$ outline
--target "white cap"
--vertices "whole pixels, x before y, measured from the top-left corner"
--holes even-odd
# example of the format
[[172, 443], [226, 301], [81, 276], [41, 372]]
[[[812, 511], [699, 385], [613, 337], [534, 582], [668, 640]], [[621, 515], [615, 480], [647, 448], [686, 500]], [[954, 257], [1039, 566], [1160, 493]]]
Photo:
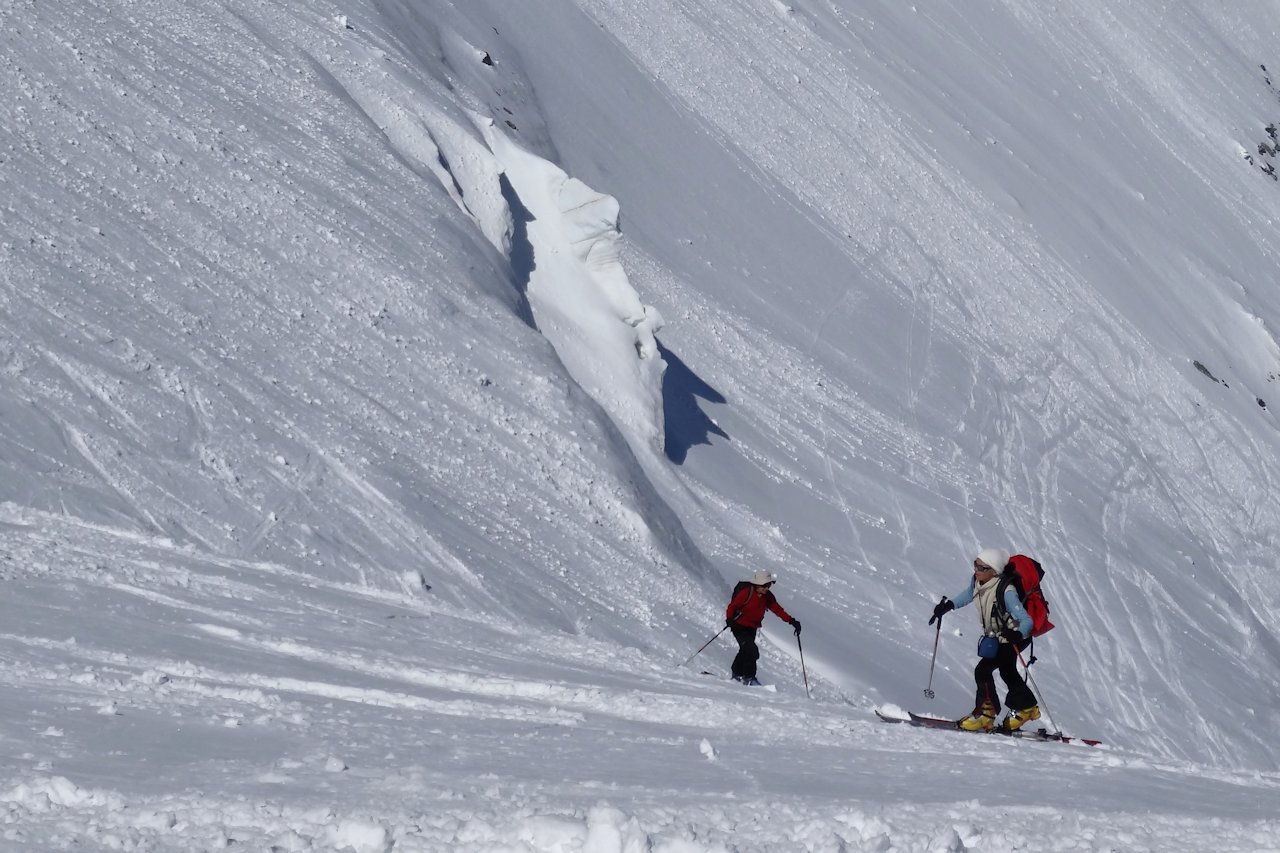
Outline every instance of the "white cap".
[[998, 573], [1002, 572], [1004, 568], [1010, 559], [1010, 554], [1007, 550], [992, 548], [985, 548], [975, 557], [975, 562], [979, 561], [993, 568]]
[[754, 585], [764, 585], [777, 582], [776, 576], [765, 570], [757, 570], [748, 581]]

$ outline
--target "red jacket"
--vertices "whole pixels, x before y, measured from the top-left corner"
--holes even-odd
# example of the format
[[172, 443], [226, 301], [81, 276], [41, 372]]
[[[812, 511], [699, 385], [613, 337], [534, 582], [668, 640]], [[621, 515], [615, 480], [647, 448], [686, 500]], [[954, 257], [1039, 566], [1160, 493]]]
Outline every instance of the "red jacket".
[[726, 609], [726, 618], [736, 626], [748, 628], [760, 628], [767, 608], [789, 624], [793, 619], [780, 605], [771, 591], [767, 590], [761, 595], [753, 585], [746, 584], [733, 596]]

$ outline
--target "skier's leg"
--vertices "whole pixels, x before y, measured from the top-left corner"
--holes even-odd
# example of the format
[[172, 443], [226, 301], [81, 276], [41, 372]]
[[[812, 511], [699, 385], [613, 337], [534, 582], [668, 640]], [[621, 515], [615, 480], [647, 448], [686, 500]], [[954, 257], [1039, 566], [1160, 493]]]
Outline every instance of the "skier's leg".
[[993, 716], [999, 712], [1000, 705], [994, 680], [994, 674], [998, 664], [997, 659], [981, 658], [976, 666], [974, 671], [976, 686], [974, 713]]
[[1037, 704], [1034, 694], [1028, 686], [1019, 669], [1018, 649], [1009, 643], [1001, 643], [998, 658], [999, 672], [1008, 689], [1006, 696], [1006, 703], [1011, 710], [1018, 711], [1029, 708]]
[[759, 651], [756, 642], [757, 629], [735, 627], [730, 628], [739, 646], [739, 651], [734, 660], [731, 669], [733, 677], [740, 680], [748, 680], [756, 676]]

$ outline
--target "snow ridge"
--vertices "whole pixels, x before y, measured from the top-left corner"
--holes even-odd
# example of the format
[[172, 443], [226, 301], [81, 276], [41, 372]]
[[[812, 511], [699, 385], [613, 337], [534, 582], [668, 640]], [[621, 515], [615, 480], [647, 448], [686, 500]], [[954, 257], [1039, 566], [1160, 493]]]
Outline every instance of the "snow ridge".
[[617, 199], [596, 192], [555, 165], [523, 149], [491, 121], [485, 123], [487, 136], [521, 205], [531, 218], [526, 229], [533, 254], [527, 289], [536, 321], [579, 384], [608, 411], [625, 435], [659, 452], [663, 445], [662, 375], [665, 365], [658, 353], [655, 335], [663, 323], [657, 310], [643, 304], [628, 280], [618, 252]]

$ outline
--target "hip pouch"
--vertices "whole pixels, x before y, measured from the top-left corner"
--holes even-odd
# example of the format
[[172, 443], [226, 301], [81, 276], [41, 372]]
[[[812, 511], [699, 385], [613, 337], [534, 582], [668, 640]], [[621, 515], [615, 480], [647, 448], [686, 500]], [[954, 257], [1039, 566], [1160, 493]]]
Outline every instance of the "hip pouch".
[[1000, 643], [997, 637], [985, 636], [979, 641], [977, 650], [980, 657], [987, 659], [992, 659], [998, 656]]

